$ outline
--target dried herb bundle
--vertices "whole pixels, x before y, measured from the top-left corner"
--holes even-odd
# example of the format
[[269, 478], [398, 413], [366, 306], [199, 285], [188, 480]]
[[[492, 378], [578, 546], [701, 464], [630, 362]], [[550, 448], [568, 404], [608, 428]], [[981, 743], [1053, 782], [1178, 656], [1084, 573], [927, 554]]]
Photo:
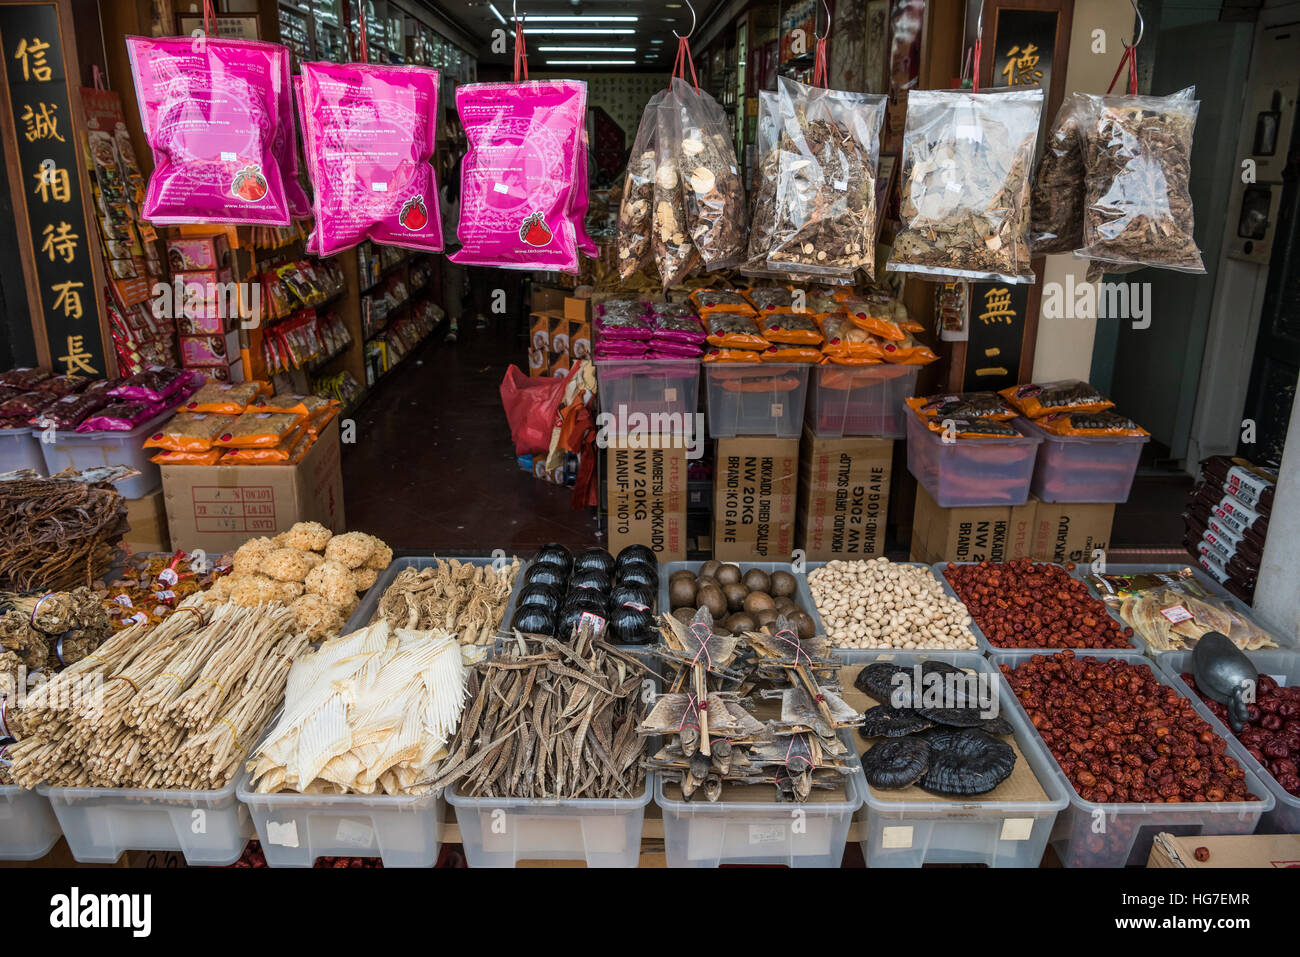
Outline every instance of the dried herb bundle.
[[85, 657], [96, 649], [113, 631], [108, 614], [98, 594], [83, 585], [71, 591], [14, 597], [5, 603], [8, 609], [0, 617], [0, 649], [12, 653], [5, 661], [0, 661], [0, 697], [18, 688], [17, 665], [22, 664], [28, 673], [42, 669], [48, 674], [53, 674]]
[[490, 566], [477, 566], [453, 560], [437, 560], [435, 565], [419, 570], [411, 566], [400, 571], [381, 597], [371, 622], [385, 621], [390, 627], [421, 630], [444, 629], [455, 634], [462, 645], [488, 645], [497, 636], [520, 565], [517, 559], [499, 569]]
[[957, 278], [994, 280], [1013, 283], [1034, 281], [1028, 242], [1030, 203], [1030, 173], [1042, 101], [1042, 89], [1009, 92], [915, 91], [909, 94], [903, 153], [902, 229], [896, 237], [888, 269]]
[[1090, 97], [1092, 123], [1087, 138], [1087, 198], [1083, 222], [1083, 245], [1078, 255], [1107, 263], [1154, 266], [1201, 274], [1206, 270], [1193, 236], [1194, 216], [1189, 187], [1191, 152], [1198, 102], [1180, 93], [1169, 97], [1116, 96]]
[[617, 222], [618, 271], [620, 280], [626, 282], [639, 270], [649, 265], [654, 259], [651, 243], [651, 234], [655, 197], [656, 151], [658, 121], [658, 107], [665, 94], [659, 93], [652, 97], [645, 110], [631, 150]]

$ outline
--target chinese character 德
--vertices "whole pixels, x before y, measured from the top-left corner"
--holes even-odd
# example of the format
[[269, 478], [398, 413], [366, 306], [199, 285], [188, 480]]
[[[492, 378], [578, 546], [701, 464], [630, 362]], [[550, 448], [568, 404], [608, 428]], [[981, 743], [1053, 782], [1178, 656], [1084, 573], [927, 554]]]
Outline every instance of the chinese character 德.
[[991, 322], [1004, 322], [1010, 326], [1015, 316], [1011, 303], [1011, 294], [1009, 289], [1005, 287], [997, 287], [988, 291], [985, 295], [985, 310], [978, 317], [982, 323], [987, 324]]
[[80, 281], [65, 281], [65, 282], [52, 285], [51, 289], [58, 294], [51, 308], [56, 309], [62, 308], [65, 317], [80, 319], [83, 314], [81, 298], [79, 290], [84, 287], [84, 283]]
[[49, 82], [52, 77], [52, 69], [46, 59], [46, 53], [49, 49], [49, 44], [39, 38], [33, 38], [29, 41], [25, 38], [20, 40], [13, 58], [21, 60], [24, 80], [28, 81], [34, 78], [37, 82]]
[[1006, 55], [1008, 62], [1001, 72], [1006, 78], [1008, 85], [1038, 85], [1043, 77], [1042, 71], [1036, 68], [1040, 58], [1037, 54], [1038, 47], [1030, 42], [1022, 49], [1017, 45], [1013, 45]]
[[39, 181], [33, 193], [40, 196], [42, 203], [48, 203], [51, 199], [60, 203], [68, 203], [71, 199], [71, 187], [69, 174], [67, 169], [55, 166], [43, 166], [34, 176]]
[[67, 339], [68, 354], [59, 358], [66, 365], [66, 374], [71, 375], [78, 373], [84, 373], [94, 376], [100, 373], [91, 365], [90, 360], [94, 358], [90, 352], [86, 350], [84, 343], [84, 335], [69, 335]]
[[63, 220], [57, 227], [48, 224], [43, 231], [44, 240], [41, 247], [41, 251], [49, 256], [51, 261], [55, 260], [56, 254], [62, 257], [65, 263], [72, 263], [75, 259], [76, 250], [79, 238], [78, 234], [72, 232], [70, 224]]

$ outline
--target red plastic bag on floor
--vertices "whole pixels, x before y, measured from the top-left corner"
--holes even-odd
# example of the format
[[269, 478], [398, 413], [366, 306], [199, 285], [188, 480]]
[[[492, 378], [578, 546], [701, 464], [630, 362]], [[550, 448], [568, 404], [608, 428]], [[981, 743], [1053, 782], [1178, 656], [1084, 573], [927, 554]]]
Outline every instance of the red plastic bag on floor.
[[508, 368], [500, 386], [500, 393], [517, 455], [535, 454], [548, 452], [562, 397], [569, 378], [577, 370], [577, 366], [565, 377], [530, 377], [518, 367], [512, 364]]

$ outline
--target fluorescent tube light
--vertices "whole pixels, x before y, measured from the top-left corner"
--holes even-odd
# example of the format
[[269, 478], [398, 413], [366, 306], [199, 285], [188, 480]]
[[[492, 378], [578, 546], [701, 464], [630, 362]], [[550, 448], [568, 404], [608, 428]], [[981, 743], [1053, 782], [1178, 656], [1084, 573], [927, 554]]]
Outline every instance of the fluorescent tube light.
[[519, 19], [526, 24], [534, 22], [592, 22], [596, 21], [609, 22], [638, 22], [638, 16], [626, 16], [616, 15], [610, 16], [592, 14], [588, 15], [550, 15], [528, 16]]
[[529, 27], [526, 32], [530, 35], [606, 35], [612, 34], [631, 35], [636, 33], [635, 28], [533, 28]]
[[501, 24], [507, 24], [507, 21], [497, 8], [494, 3], [489, 3], [488, 6], [491, 11]]
[[585, 66], [604, 65], [635, 65], [636, 61], [632, 59], [588, 60], [571, 60], [565, 59], [561, 60], [551, 59], [547, 59], [545, 65], [552, 66], [572, 66], [581, 65]]
[[541, 46], [537, 48], [539, 52], [556, 53], [636, 53], [638, 49], [634, 46], [625, 47], [613, 46], [596, 47], [592, 46]]

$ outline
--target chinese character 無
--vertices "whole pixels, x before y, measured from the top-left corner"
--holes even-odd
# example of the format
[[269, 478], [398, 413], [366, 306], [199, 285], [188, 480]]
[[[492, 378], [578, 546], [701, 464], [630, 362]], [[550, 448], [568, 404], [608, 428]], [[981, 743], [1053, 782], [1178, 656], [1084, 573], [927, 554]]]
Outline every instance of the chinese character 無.
[[1010, 326], [1015, 316], [1011, 303], [1011, 291], [1005, 287], [997, 287], [988, 291], [985, 295], [985, 310], [978, 317], [982, 323], [987, 324], [991, 322], [1004, 322]]

